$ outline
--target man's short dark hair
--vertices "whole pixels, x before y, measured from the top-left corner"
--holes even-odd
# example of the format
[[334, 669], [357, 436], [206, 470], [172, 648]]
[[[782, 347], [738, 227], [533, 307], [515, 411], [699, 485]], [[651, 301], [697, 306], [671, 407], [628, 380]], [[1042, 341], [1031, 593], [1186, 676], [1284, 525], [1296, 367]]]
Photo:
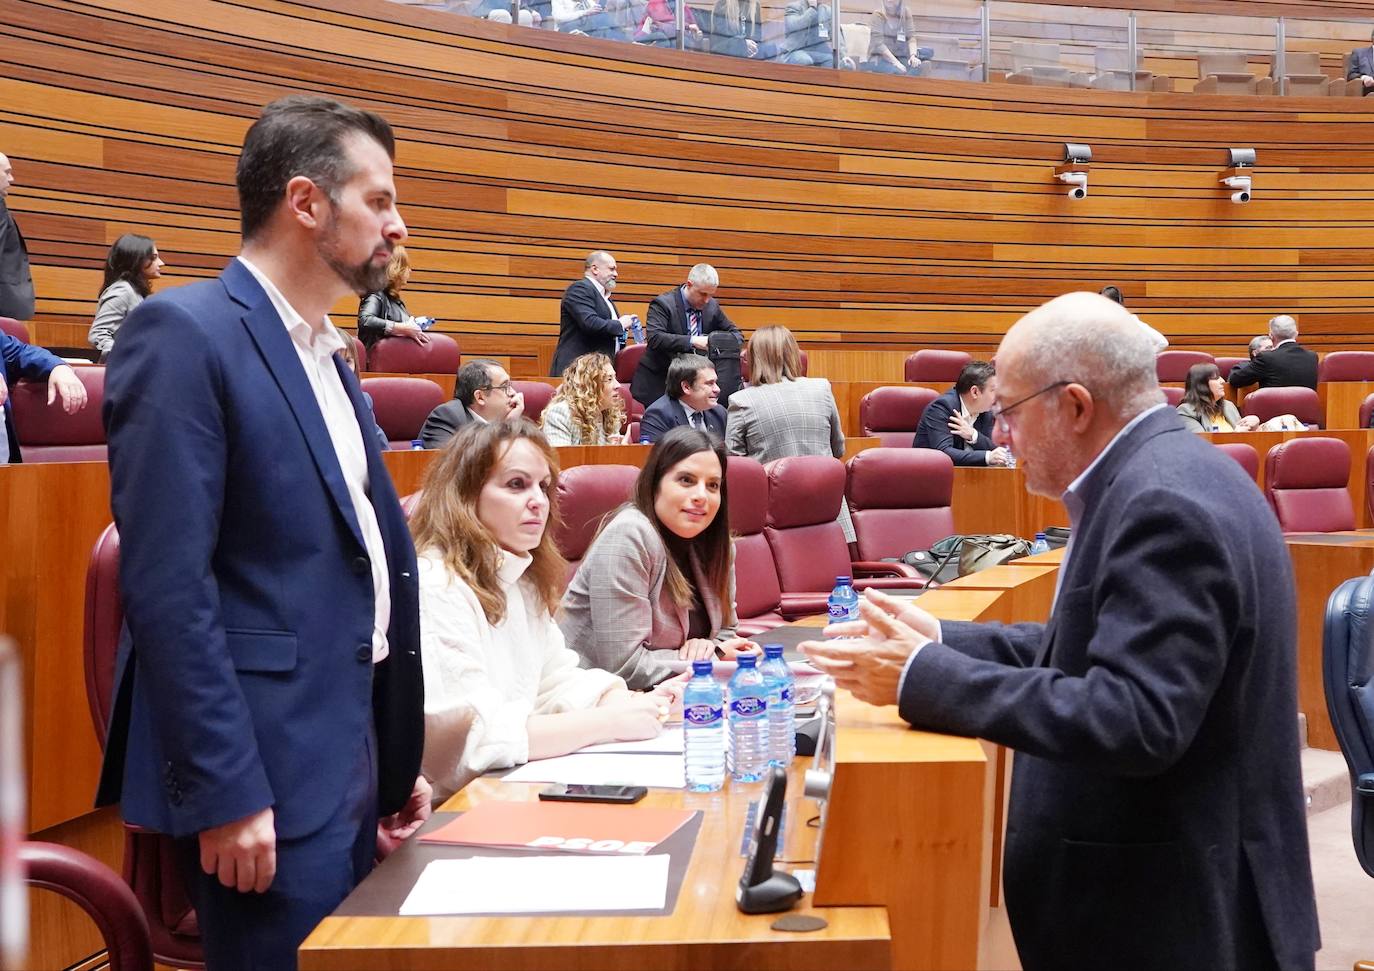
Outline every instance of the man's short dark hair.
[[457, 374], [454, 397], [469, 409], [475, 401], [475, 393], [480, 390], [488, 390], [492, 388], [491, 369], [500, 367], [498, 362], [487, 359], [474, 359], [463, 364]]
[[237, 165], [236, 178], [241, 214], [241, 230], [244, 240], [250, 239], [264, 227], [283, 198], [290, 179], [301, 176], [312, 179], [337, 205], [339, 189], [353, 176], [344, 144], [348, 135], [356, 131], [375, 139], [395, 159], [395, 139], [389, 123], [379, 115], [329, 98], [307, 95], [290, 95], [269, 103], [248, 131]]
[[955, 384], [955, 391], [961, 395], [966, 394], [975, 387], [982, 389], [995, 374], [994, 365], [988, 362], [974, 361], [965, 365], [962, 369]]
[[1100, 294], [1110, 300], [1120, 305], [1124, 305], [1124, 300], [1121, 292], [1119, 288], [1113, 285], [1109, 285], [1102, 288]]
[[668, 368], [666, 380], [666, 395], [673, 400], [680, 400], [683, 393], [682, 384], [694, 385], [699, 374], [704, 370], [714, 370], [714, 366], [708, 358], [695, 354], [683, 354], [673, 358]]

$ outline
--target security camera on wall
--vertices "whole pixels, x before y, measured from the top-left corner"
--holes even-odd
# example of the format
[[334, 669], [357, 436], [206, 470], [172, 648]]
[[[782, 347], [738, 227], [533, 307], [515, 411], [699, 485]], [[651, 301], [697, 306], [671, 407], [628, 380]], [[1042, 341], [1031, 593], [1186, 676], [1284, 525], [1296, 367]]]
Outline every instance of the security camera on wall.
[[1253, 186], [1253, 171], [1256, 161], [1256, 151], [1251, 148], [1229, 148], [1228, 153], [1229, 168], [1220, 173], [1219, 182], [1227, 188], [1234, 190], [1229, 197], [1232, 204], [1244, 204], [1251, 201]]
[[1056, 178], [1070, 186], [1066, 194], [1071, 200], [1080, 200], [1086, 197], [1087, 193], [1088, 173], [1080, 171], [1059, 173]]
[[1068, 185], [1067, 197], [1072, 200], [1082, 200], [1087, 196], [1088, 176], [1088, 168], [1092, 158], [1091, 146], [1066, 142], [1064, 146], [1064, 161], [1055, 168], [1055, 176], [1057, 180]]

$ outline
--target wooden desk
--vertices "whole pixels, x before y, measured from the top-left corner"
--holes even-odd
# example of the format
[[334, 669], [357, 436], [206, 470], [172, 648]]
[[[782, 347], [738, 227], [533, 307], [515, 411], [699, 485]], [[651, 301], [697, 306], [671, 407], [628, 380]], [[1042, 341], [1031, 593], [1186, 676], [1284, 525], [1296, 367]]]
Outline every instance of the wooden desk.
[[1008, 533], [1029, 538], [1047, 526], [1069, 526], [1069, 515], [1062, 502], [1029, 493], [1025, 487], [1025, 473], [1021, 468], [955, 467], [954, 472], [954, 488], [952, 504], [956, 532], [967, 534]]
[[1014, 565], [1017, 561], [1011, 563], [992, 567], [941, 585], [940, 591], [971, 590], [1004, 592], [1008, 600], [1007, 609], [1011, 618], [1017, 621], [1046, 622], [1049, 618], [1059, 566], [1053, 564], [1041, 563]]
[[1360, 428], [1359, 411], [1363, 402], [1370, 394], [1374, 394], [1374, 382], [1363, 381], [1349, 382], [1326, 382], [1319, 384], [1319, 392], [1325, 397], [1325, 425], [1327, 429], [1347, 430]]

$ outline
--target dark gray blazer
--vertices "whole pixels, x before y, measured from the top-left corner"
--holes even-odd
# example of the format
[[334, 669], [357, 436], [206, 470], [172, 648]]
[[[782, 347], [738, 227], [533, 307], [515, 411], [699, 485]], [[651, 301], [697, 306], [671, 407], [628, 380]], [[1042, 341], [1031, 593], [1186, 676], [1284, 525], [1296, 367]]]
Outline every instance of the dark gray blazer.
[[[654, 298], [648, 309], [646, 328], [646, 348], [631, 382], [631, 396], [647, 407], [665, 394], [667, 370], [674, 356], [695, 352], [690, 339], [686, 305], [679, 286]], [[705, 336], [717, 331], [730, 331], [744, 339], [713, 297], [700, 311], [701, 332]]]
[[618, 340], [624, 336], [624, 327], [616, 317], [610, 316], [611, 308], [589, 277], [585, 276], [567, 288], [560, 303], [560, 330], [551, 368], [551, 375], [557, 377], [577, 358], [589, 353], [603, 353], [614, 361]]
[[1251, 361], [1244, 362], [1233, 367], [1227, 379], [1233, 387], [1242, 388], [1257, 383], [1260, 388], [1279, 387], [1306, 387], [1316, 390], [1318, 381], [1318, 355], [1300, 345], [1294, 340], [1259, 354]]
[[22, 321], [31, 319], [34, 313], [35, 296], [26, 242], [16, 222], [8, 210], [4, 201], [0, 198], [0, 315]]
[[[1363, 76], [1374, 76], [1374, 46], [1365, 45], [1350, 52], [1348, 60], [1347, 80], [1359, 79]], [[1373, 89], [1364, 87], [1362, 94], [1367, 96]]]
[[1085, 511], [1077, 523], [1049, 625], [943, 624], [943, 643], [928, 643], [911, 662], [899, 695], [901, 716], [917, 727], [983, 738], [1017, 749], [1010, 799], [1004, 873], [1008, 915], [1025, 969], [1100, 967], [1105, 958], [1131, 968], [1312, 968], [1319, 939], [1309, 859], [1296, 715], [1296, 604], [1288, 554], [1271, 509], [1238, 463], [1185, 429], [1172, 409], [1158, 409], [1119, 440], [1080, 488]]
[[420, 433], [421, 441], [426, 449], [442, 448], [459, 431], [474, 420], [467, 408], [457, 399], [453, 399], [436, 407], [425, 420]]

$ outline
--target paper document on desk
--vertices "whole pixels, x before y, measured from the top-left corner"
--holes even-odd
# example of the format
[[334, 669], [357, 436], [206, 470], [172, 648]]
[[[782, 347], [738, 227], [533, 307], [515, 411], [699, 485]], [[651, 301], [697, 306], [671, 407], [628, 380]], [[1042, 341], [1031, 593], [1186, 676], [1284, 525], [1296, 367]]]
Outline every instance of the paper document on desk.
[[647, 856], [593, 856], [481, 857], [432, 861], [427, 865], [399, 910], [401, 916], [499, 914], [656, 910], [665, 907], [670, 857], [666, 854]]
[[617, 741], [590, 745], [578, 750], [577, 754], [607, 753], [682, 754], [684, 750], [684, 739], [683, 728], [680, 724], [673, 727], [665, 727], [656, 738], [633, 741]]
[[685, 785], [683, 756], [670, 754], [621, 754], [596, 753], [592, 754], [576, 754], [528, 762], [502, 777], [505, 782], [537, 782], [594, 785], [637, 785], [662, 788], [681, 788]]

